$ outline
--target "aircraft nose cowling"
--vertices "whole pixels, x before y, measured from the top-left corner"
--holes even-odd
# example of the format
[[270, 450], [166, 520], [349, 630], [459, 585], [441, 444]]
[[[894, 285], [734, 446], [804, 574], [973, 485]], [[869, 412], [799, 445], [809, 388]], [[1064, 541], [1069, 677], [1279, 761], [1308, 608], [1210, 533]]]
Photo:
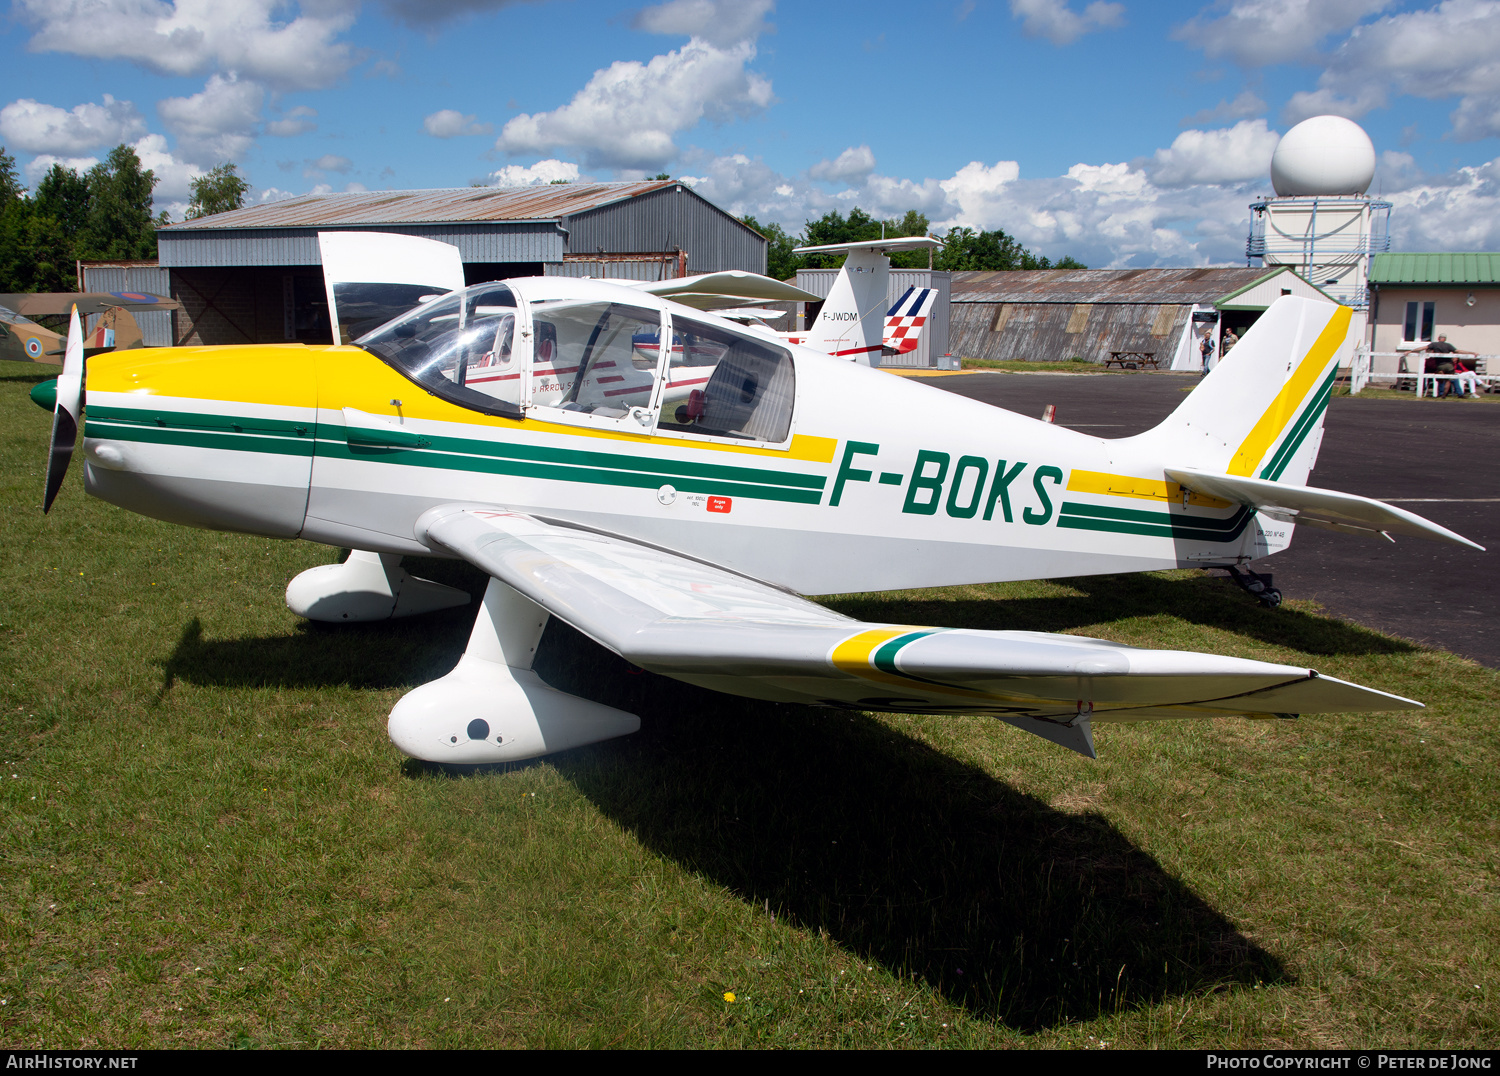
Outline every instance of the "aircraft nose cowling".
[[300, 345], [137, 350], [97, 356], [89, 361], [86, 386], [85, 449], [85, 489], [92, 495], [144, 515], [191, 526], [291, 538], [298, 536], [305, 518], [316, 430], [316, 381], [313, 351]]

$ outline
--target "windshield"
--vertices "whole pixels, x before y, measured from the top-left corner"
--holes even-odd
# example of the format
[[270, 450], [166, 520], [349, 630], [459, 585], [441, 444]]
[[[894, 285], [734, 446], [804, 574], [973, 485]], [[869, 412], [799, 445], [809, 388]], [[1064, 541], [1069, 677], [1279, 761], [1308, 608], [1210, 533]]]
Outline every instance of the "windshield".
[[[373, 353], [437, 395], [483, 412], [518, 417], [521, 413], [518, 395], [512, 396], [520, 381], [509, 371], [515, 326], [516, 303], [513, 292], [502, 283], [488, 283], [453, 292], [422, 304], [354, 341], [357, 345]], [[511, 374], [508, 379], [497, 376], [502, 369]]]

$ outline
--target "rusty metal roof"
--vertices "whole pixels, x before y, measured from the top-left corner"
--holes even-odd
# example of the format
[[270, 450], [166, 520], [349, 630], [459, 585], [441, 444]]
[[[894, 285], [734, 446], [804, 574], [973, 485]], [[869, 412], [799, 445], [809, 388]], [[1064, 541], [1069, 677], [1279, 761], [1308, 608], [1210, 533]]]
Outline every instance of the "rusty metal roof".
[[1267, 274], [1264, 268], [1219, 267], [1215, 268], [1165, 268], [1110, 270], [961, 271], [952, 273], [952, 303], [1208, 303], [1248, 285]]
[[449, 189], [312, 194], [235, 210], [170, 225], [161, 230], [171, 232], [212, 229], [293, 228], [401, 224], [554, 220], [680, 184], [675, 180], [633, 182], [552, 184], [515, 187], [476, 187]]

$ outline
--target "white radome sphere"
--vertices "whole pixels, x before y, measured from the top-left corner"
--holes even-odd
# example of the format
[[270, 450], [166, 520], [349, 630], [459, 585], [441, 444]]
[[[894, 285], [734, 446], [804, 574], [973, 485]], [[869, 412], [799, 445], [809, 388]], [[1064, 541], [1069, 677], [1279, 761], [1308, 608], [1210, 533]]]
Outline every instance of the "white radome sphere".
[[1371, 139], [1359, 125], [1341, 116], [1325, 115], [1310, 118], [1292, 127], [1280, 140], [1271, 161], [1271, 178], [1276, 194], [1283, 197], [1353, 195], [1366, 193], [1373, 179], [1377, 159]]

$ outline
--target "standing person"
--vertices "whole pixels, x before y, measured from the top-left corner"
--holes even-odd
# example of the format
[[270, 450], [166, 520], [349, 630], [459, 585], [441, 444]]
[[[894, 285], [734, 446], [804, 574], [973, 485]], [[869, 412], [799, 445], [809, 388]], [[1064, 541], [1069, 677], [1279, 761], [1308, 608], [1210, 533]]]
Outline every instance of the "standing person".
[[1226, 328], [1223, 334], [1221, 344], [1221, 356], [1226, 358], [1234, 346], [1239, 342], [1239, 338], [1232, 328]]
[[1215, 325], [1211, 324], [1204, 329], [1200, 344], [1200, 353], [1202, 360], [1202, 367], [1200, 376], [1205, 376], [1210, 370], [1210, 365], [1215, 349], [1215, 343], [1213, 337]]
[[[1460, 350], [1448, 342], [1445, 334], [1440, 334], [1437, 341], [1430, 344], [1426, 350], [1429, 357], [1424, 364], [1424, 373], [1450, 375], [1455, 373], [1470, 374], [1469, 381], [1477, 387], [1477, 379], [1472, 378], [1472, 366], [1464, 365], [1459, 359], [1448, 356], [1472, 355], [1476, 353]], [[1464, 395], [1462, 377], [1454, 380], [1445, 380], [1438, 383], [1437, 396]]]

